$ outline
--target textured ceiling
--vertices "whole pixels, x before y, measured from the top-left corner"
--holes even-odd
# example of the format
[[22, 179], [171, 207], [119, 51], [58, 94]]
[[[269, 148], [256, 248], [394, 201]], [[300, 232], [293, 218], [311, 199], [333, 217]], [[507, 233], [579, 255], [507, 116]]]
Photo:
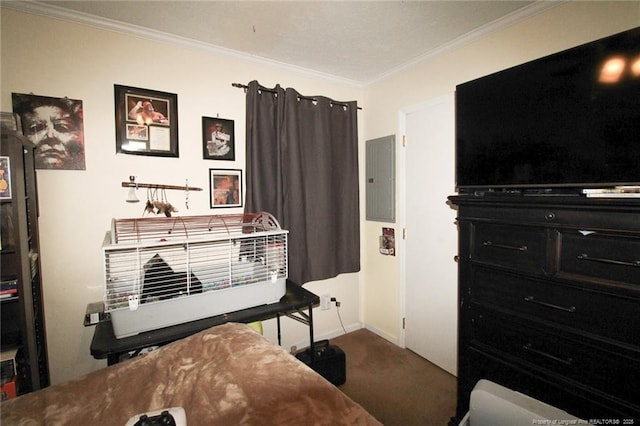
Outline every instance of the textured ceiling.
[[[31, 2], [30, 7], [37, 7], [50, 13], [87, 21], [99, 17], [124, 29], [149, 31], [154, 34], [170, 35], [231, 52], [280, 63], [362, 85], [375, 81], [473, 34], [506, 24], [520, 16], [535, 12], [542, 2], [522, 1], [257, 1], [163, 1], [140, 0], [136, 1], [53, 1]], [[2, 1], [7, 4], [24, 3]]]

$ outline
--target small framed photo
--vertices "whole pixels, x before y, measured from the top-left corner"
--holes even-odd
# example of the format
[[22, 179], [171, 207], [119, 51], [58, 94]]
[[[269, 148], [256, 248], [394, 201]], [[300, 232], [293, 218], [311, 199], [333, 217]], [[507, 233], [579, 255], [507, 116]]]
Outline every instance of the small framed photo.
[[178, 141], [177, 95], [170, 93], [152, 90], [118, 85], [114, 85], [116, 138], [116, 152], [121, 153], [152, 156], [179, 157]]
[[10, 157], [6, 156], [0, 156], [0, 199], [7, 200], [12, 198], [11, 189]]
[[235, 146], [234, 121], [226, 119], [206, 117], [202, 117], [203, 149], [203, 159], [226, 160], [235, 160]]
[[209, 169], [210, 173], [210, 208], [243, 207], [243, 197], [242, 190], [243, 186], [242, 177], [242, 170], [236, 169]]

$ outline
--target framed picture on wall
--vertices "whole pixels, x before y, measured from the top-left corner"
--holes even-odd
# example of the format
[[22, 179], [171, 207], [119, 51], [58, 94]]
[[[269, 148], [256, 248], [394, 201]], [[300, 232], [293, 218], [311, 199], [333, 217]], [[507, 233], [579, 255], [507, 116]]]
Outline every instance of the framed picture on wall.
[[0, 156], [0, 199], [7, 200], [12, 198], [11, 189], [11, 181], [10, 158], [7, 156]]
[[12, 93], [12, 100], [13, 112], [19, 115], [22, 126], [23, 134], [36, 146], [34, 161], [36, 169], [69, 170], [85, 170], [84, 110], [82, 100], [35, 95], [31, 93]]
[[121, 153], [152, 156], [179, 157], [178, 142], [177, 95], [165, 92], [118, 85], [114, 85], [116, 138], [116, 152]]
[[203, 149], [203, 159], [226, 160], [235, 160], [235, 146], [234, 121], [226, 119], [206, 117], [202, 117]]
[[242, 184], [242, 170], [236, 169], [209, 169], [210, 173], [210, 208], [242, 207], [243, 203]]

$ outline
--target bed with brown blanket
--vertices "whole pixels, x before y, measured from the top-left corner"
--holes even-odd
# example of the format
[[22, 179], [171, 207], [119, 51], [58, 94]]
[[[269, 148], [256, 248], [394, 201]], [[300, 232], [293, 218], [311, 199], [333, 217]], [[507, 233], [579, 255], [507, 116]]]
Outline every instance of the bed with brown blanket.
[[244, 324], [228, 323], [208, 329], [144, 355], [91, 373], [83, 377], [49, 387], [2, 403], [1, 418], [3, 425], [123, 425], [135, 414], [178, 406], [184, 408], [189, 425], [380, 425], [378, 421], [334, 386], [303, 363]]

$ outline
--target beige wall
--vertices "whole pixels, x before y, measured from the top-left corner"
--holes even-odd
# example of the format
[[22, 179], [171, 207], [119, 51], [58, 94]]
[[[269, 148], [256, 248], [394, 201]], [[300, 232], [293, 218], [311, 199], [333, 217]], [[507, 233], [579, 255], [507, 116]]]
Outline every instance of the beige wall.
[[[399, 111], [453, 91], [456, 84], [491, 72], [638, 25], [640, 21], [639, 2], [568, 2], [433, 58], [363, 89], [289, 69], [168, 43], [164, 43], [1, 8], [2, 52], [0, 110], [11, 111], [11, 92], [83, 99], [85, 116], [86, 171], [38, 171], [44, 294], [52, 380], [55, 384], [106, 365], [91, 358], [88, 350], [94, 328], [81, 326], [86, 304], [103, 298], [103, 277], [100, 245], [112, 217], [139, 217], [142, 206], [125, 203], [126, 191], [119, 184], [133, 173], [139, 181], [182, 185], [187, 178], [190, 185], [207, 188], [208, 168], [244, 168], [244, 94], [230, 85], [234, 82], [244, 83], [256, 79], [268, 87], [278, 83], [298, 89], [302, 94], [322, 94], [340, 100], [357, 100], [364, 109], [359, 113], [361, 182], [364, 182], [364, 140], [399, 133]], [[342, 301], [341, 318], [349, 331], [362, 323], [392, 341], [400, 342], [402, 306], [399, 257], [381, 256], [377, 251], [381, 223], [362, 221], [362, 271], [305, 286], [318, 294], [328, 293]], [[114, 83], [178, 93], [180, 160], [115, 154], [113, 90]], [[238, 148], [236, 162], [204, 161], [201, 157], [201, 116], [218, 116], [235, 120]], [[171, 191], [169, 200], [181, 210], [180, 214], [210, 214], [207, 191], [190, 193], [190, 210], [185, 213], [183, 193]], [[342, 329], [334, 307], [329, 311], [314, 310], [316, 337], [333, 336]], [[308, 343], [307, 329], [299, 323], [283, 319], [283, 346]], [[265, 324], [265, 335], [275, 341], [275, 323], [271, 320]], [[402, 223], [396, 223], [396, 235], [401, 235]]]
[[[237, 213], [242, 210], [209, 210], [208, 168], [244, 168], [245, 98], [243, 91], [230, 85], [235, 82], [246, 83], [255, 79], [268, 87], [279, 83], [308, 95], [322, 94], [338, 100], [362, 100], [362, 90], [349, 85], [258, 62], [238, 59], [192, 48], [136, 37], [2, 8], [2, 73], [0, 106], [2, 111], [11, 111], [11, 92], [77, 99], [83, 100], [86, 148], [86, 171], [38, 170], [42, 270], [49, 353], [52, 383], [57, 383], [104, 366], [106, 362], [94, 360], [88, 351], [94, 328], [82, 326], [86, 304], [103, 298], [103, 269], [100, 246], [113, 217], [141, 217], [143, 205], [125, 203], [127, 191], [120, 183], [135, 174], [140, 182], [183, 185], [188, 178], [189, 185], [204, 188], [202, 192], [190, 192], [190, 209], [186, 212], [183, 192], [168, 191], [169, 201], [180, 210], [181, 215]], [[114, 84], [158, 90], [178, 94], [180, 159], [115, 154], [114, 105]], [[218, 117], [235, 120], [237, 157], [235, 162], [202, 160], [201, 116]], [[360, 328], [359, 291], [359, 272], [304, 286], [317, 294], [327, 293], [341, 301], [342, 320], [348, 329]], [[335, 307], [328, 311], [314, 310], [315, 330], [317, 338], [341, 332], [340, 322]], [[308, 328], [286, 317], [283, 321], [283, 346], [308, 345]], [[276, 342], [275, 319], [265, 323], [265, 335]], [[143, 199], [147, 194], [140, 190], [138, 196]]]
[[[518, 64], [640, 25], [640, 1], [612, 2], [583, 2], [571, 1], [562, 3], [494, 32], [490, 33], [456, 48], [445, 51], [400, 73], [368, 86], [363, 103], [367, 107], [364, 111], [366, 122], [365, 133], [360, 135], [362, 141], [400, 132], [399, 113], [422, 103], [454, 92], [457, 84]], [[402, 242], [397, 257], [382, 256], [375, 251], [381, 227], [388, 224], [365, 222], [365, 229], [363, 292], [363, 318], [366, 326], [393, 341], [402, 343], [403, 286], [401, 282], [402, 254]], [[444, 165], [440, 172], [450, 175], [452, 165]], [[402, 224], [400, 220], [396, 224], [396, 236], [402, 235]], [[401, 199], [398, 199], [398, 211], [396, 217], [403, 218]], [[457, 276], [450, 276], [451, 285], [456, 285]], [[402, 149], [398, 148], [398, 158], [402, 157]], [[446, 200], [433, 200], [440, 204]], [[403, 172], [399, 167], [398, 174]]]

